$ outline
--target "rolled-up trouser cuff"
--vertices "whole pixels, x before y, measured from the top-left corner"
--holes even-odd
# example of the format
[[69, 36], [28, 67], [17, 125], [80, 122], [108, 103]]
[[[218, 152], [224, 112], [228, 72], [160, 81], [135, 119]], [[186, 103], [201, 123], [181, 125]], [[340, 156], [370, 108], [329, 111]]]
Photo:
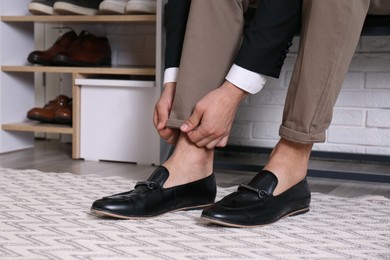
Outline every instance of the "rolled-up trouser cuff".
[[180, 128], [180, 127], [185, 121], [186, 120], [172, 119], [168, 119], [167, 123], [167, 127], [172, 128]]
[[316, 134], [311, 134], [299, 132], [295, 130], [287, 128], [283, 126], [280, 126], [279, 133], [280, 137], [287, 140], [298, 143], [306, 144], [319, 143], [324, 143], [326, 139], [326, 133], [324, 132]]
[[320, 1], [307, 0], [303, 2], [302, 17], [302, 26], [298, 54], [287, 93], [282, 122], [279, 133], [282, 138], [299, 143], [308, 144], [326, 142], [326, 132], [332, 120], [333, 114], [333, 109], [348, 71], [352, 59], [359, 41], [361, 32], [369, 6], [371, 0], [356, 0], [352, 1], [344, 0], [334, 0]]

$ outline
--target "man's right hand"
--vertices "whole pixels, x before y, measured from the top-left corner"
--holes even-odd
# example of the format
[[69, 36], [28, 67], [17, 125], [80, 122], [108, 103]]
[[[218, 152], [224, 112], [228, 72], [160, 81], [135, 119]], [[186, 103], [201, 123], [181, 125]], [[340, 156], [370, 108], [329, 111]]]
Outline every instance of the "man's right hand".
[[154, 125], [157, 130], [159, 134], [167, 143], [172, 144], [176, 144], [179, 135], [180, 129], [167, 128], [166, 125], [171, 111], [176, 89], [176, 82], [169, 82], [164, 85], [164, 89], [158, 101], [155, 106], [154, 115], [153, 119]]
[[182, 132], [187, 133], [188, 138], [198, 147], [205, 147], [209, 149], [213, 149], [216, 147], [223, 147], [227, 145], [228, 140], [237, 109], [248, 93], [226, 80], [220, 87], [210, 92], [197, 103], [191, 116], [180, 128]]

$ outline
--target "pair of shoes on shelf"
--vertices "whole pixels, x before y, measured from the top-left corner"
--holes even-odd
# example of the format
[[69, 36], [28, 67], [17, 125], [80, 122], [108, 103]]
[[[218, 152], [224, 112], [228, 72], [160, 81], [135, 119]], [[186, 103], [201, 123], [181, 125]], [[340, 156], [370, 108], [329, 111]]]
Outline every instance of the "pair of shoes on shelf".
[[72, 125], [72, 99], [64, 95], [58, 95], [55, 99], [50, 101], [42, 108], [37, 107], [33, 108], [27, 112], [27, 118], [31, 120], [38, 121], [44, 123], [48, 123], [61, 124]]
[[51, 66], [49, 65], [66, 66], [79, 66], [83, 67], [86, 66], [90, 67], [99, 66], [111, 65], [111, 48], [108, 39], [105, 37], [98, 37], [84, 30], [78, 35], [72, 30], [59, 37], [51, 47], [43, 51], [37, 50], [30, 53], [27, 59], [30, 63]]
[[53, 15], [57, 14], [62, 15], [95, 15], [99, 13], [99, 5], [104, 0], [33, 0], [29, 3], [28, 8], [31, 13], [35, 15]]
[[236, 227], [251, 227], [269, 224], [277, 221], [284, 217], [301, 214], [309, 211], [311, 195], [306, 179], [305, 179], [281, 194], [276, 196], [272, 195], [278, 183], [277, 177], [271, 172], [264, 170], [257, 174], [249, 184], [239, 186], [237, 191], [227, 196], [218, 202], [214, 203], [216, 195], [216, 184], [214, 174], [195, 182], [164, 189], [163, 185], [170, 175], [165, 167], [160, 166], [153, 173], [149, 179], [136, 185], [134, 190], [99, 199], [92, 204], [91, 211], [96, 214], [115, 218], [134, 219], [154, 217], [169, 212], [186, 209], [197, 209], [206, 207], [202, 213], [201, 218], [215, 224]]
[[30, 13], [37, 15], [52, 15], [56, 14], [63, 15], [87, 15], [110, 14], [133, 14], [152, 13], [156, 13], [156, 0], [32, 0], [28, 6]]
[[155, 14], [156, 12], [156, 0], [104, 0], [100, 5], [99, 9], [99, 13], [102, 14]]

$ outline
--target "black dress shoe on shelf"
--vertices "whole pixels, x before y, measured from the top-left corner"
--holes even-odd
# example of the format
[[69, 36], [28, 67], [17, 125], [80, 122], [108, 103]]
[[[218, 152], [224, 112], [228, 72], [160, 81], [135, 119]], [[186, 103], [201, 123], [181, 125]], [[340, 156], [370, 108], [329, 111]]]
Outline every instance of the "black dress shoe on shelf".
[[200, 180], [185, 184], [169, 188], [162, 188], [169, 176], [169, 171], [164, 167], [160, 165], [152, 174], [147, 181], [137, 183], [134, 190], [114, 195], [97, 200], [93, 204], [91, 208], [92, 212], [100, 215], [118, 218], [129, 219], [134, 219], [154, 217], [172, 211], [193, 209], [204, 208], [211, 205], [215, 201], [216, 193], [216, 183], [214, 174]]
[[232, 193], [210, 207], [203, 210], [201, 218], [213, 223], [226, 226], [237, 227], [252, 227], [265, 225], [275, 222], [284, 217], [289, 216], [296, 215], [308, 212], [311, 198], [309, 187], [307, 183], [306, 178], [291, 188], [279, 195], [273, 196], [273, 192], [278, 182], [277, 178], [272, 172], [263, 170], [255, 176], [248, 185], [240, 185], [237, 191]]

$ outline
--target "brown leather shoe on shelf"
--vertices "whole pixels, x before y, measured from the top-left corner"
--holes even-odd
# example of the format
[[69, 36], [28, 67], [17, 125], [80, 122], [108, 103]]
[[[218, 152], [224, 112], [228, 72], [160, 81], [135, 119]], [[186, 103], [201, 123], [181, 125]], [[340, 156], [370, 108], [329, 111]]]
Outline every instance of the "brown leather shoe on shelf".
[[111, 65], [111, 48], [108, 39], [105, 37], [98, 37], [92, 34], [87, 31], [82, 31], [80, 34], [78, 39], [66, 50], [57, 54], [52, 61], [57, 65], [62, 66], [80, 66], [84, 67], [86, 66], [90, 67], [99, 66]]
[[54, 121], [59, 124], [63, 124], [72, 125], [72, 99], [70, 99], [70, 100], [66, 106], [59, 108], [55, 113], [54, 117]]
[[27, 118], [41, 122], [46, 123], [56, 123], [55, 118], [56, 113], [59, 109], [68, 107], [72, 99], [64, 95], [60, 95], [55, 98], [55, 99], [50, 101], [42, 108], [33, 108], [27, 112]]
[[61, 52], [65, 50], [75, 42], [78, 38], [77, 34], [76, 34], [73, 30], [66, 33], [57, 39], [55, 43], [48, 49], [44, 51], [41, 51], [37, 50], [30, 53], [27, 59], [30, 63], [51, 66], [49, 65], [54, 65], [53, 60], [54, 56], [60, 52]]

